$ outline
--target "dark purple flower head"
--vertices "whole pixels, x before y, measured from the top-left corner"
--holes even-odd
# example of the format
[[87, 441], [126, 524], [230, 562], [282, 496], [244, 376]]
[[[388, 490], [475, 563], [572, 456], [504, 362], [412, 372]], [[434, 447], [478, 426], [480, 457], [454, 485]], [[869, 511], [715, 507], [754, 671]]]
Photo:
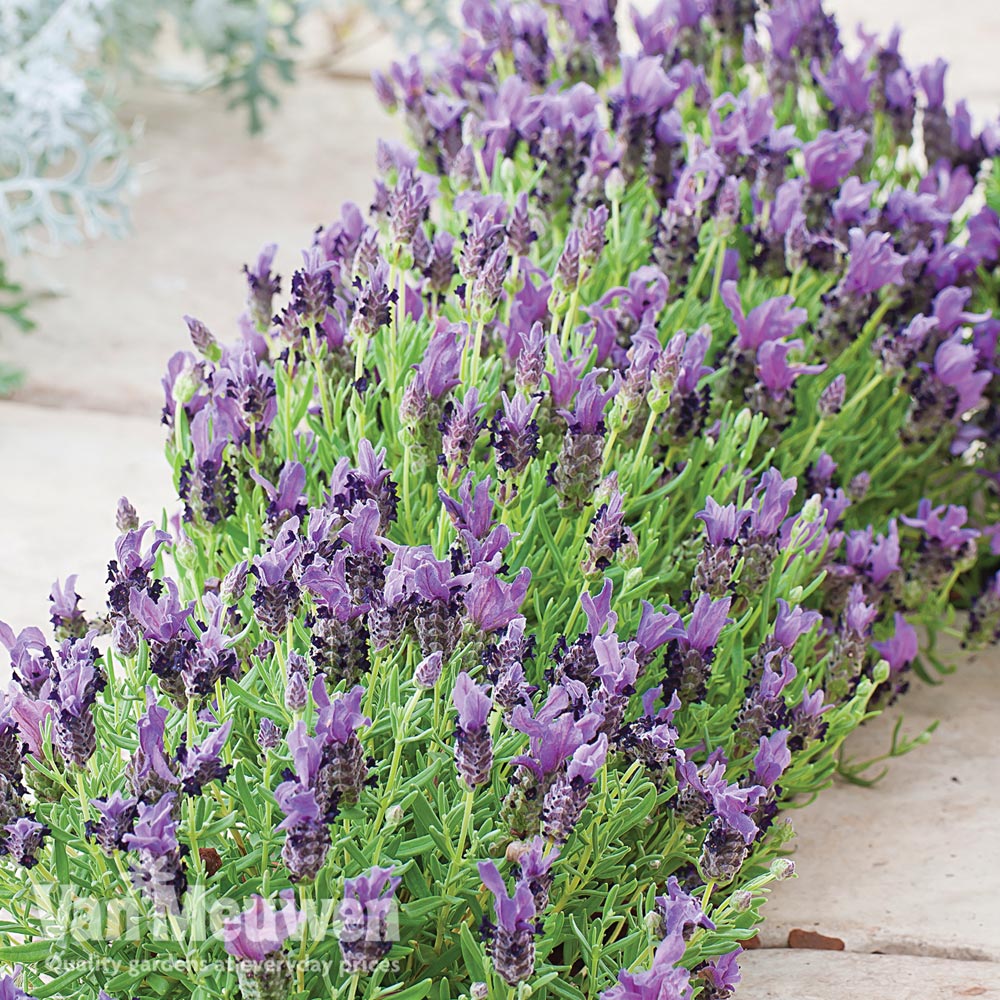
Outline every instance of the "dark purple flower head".
[[862, 156], [867, 145], [868, 137], [863, 131], [856, 129], [845, 129], [838, 131], [823, 131], [813, 140], [803, 146], [806, 174], [810, 186], [815, 190], [823, 192], [834, 190], [853, 169]]
[[82, 637], [87, 631], [86, 619], [79, 608], [80, 595], [75, 590], [77, 575], [70, 575], [62, 585], [56, 579], [49, 596], [51, 621], [54, 627], [57, 638]]
[[808, 317], [805, 309], [794, 307], [794, 297], [789, 295], [769, 299], [752, 309], [748, 315], [744, 315], [736, 282], [728, 281], [721, 285], [721, 297], [729, 309], [738, 330], [737, 347], [741, 350], [755, 350], [767, 341], [783, 339], [790, 336]]
[[251, 906], [241, 914], [223, 923], [224, 946], [227, 953], [243, 962], [261, 963], [281, 952], [286, 942], [297, 933], [305, 917], [296, 911], [293, 894], [289, 892], [281, 894], [286, 901], [285, 906], [276, 910], [259, 895], [252, 896]]
[[523, 880], [518, 883], [513, 894], [509, 894], [506, 886], [495, 864], [491, 861], [479, 863], [478, 869], [483, 883], [492, 894], [494, 899], [495, 924], [491, 929], [490, 953], [496, 973], [511, 987], [529, 978], [534, 970], [535, 949], [534, 945], [535, 921], [537, 913], [534, 895], [528, 882]]
[[768, 736], [760, 736], [759, 749], [754, 759], [754, 773], [753, 780], [758, 784], [767, 788], [771, 788], [791, 762], [791, 751], [787, 748], [788, 730], [780, 730]]

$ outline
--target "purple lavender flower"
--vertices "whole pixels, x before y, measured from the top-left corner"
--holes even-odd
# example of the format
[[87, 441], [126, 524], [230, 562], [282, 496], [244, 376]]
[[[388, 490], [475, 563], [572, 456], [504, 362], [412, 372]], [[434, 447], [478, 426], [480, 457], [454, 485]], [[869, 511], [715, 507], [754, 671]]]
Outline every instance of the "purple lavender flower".
[[371, 719], [361, 713], [361, 704], [365, 691], [362, 686], [356, 684], [349, 692], [329, 698], [323, 677], [318, 677], [313, 684], [313, 700], [317, 708], [316, 733], [323, 740], [322, 763], [317, 779], [322, 804], [352, 804], [357, 801], [369, 774], [363, 747], [357, 734], [360, 728], [371, 725]]
[[482, 633], [490, 633], [506, 627], [517, 615], [527, 593], [531, 577], [531, 570], [523, 566], [512, 583], [501, 581], [487, 564], [479, 564], [473, 570], [462, 601], [469, 621]]
[[107, 799], [95, 799], [89, 800], [101, 817], [96, 821], [88, 821], [86, 825], [87, 835], [96, 842], [105, 853], [110, 855], [115, 851], [126, 849], [124, 837], [133, 832], [139, 803], [137, 798], [123, 797], [121, 793], [116, 791]]
[[728, 281], [721, 285], [721, 297], [731, 313], [738, 332], [736, 344], [740, 351], [755, 351], [766, 341], [784, 339], [791, 336], [798, 327], [807, 321], [807, 310], [794, 306], [794, 296], [780, 296], [769, 299], [753, 308], [749, 314], [744, 314], [736, 282]]
[[302, 546], [298, 534], [300, 522], [298, 517], [291, 517], [283, 525], [267, 553], [255, 557], [251, 569], [258, 582], [252, 597], [255, 616], [263, 628], [272, 635], [281, 635], [298, 609], [301, 593], [299, 585], [291, 576], [302, 551]]
[[602, 732], [594, 743], [586, 743], [577, 748], [568, 762], [565, 771], [556, 775], [546, 789], [541, 810], [542, 833], [551, 842], [558, 845], [566, 842], [577, 825], [589, 798], [590, 790], [599, 771], [604, 767], [608, 744], [606, 735]]
[[278, 1000], [289, 995], [293, 985], [293, 971], [284, 951], [286, 942], [297, 933], [304, 919], [303, 915], [296, 911], [292, 893], [282, 894], [286, 902], [280, 909], [274, 908], [259, 895], [253, 895], [250, 908], [222, 925], [225, 951], [238, 961], [237, 971], [243, 996], [269, 1000]]
[[840, 131], [823, 131], [813, 140], [803, 146], [806, 174], [810, 187], [819, 192], [833, 191], [851, 171], [864, 154], [868, 139], [865, 133], [857, 129], [845, 129]]
[[137, 851], [139, 855], [138, 863], [132, 867], [133, 880], [137, 889], [150, 900], [158, 912], [179, 912], [180, 899], [188, 883], [181, 866], [181, 850], [176, 836], [177, 822], [173, 817], [175, 793], [166, 793], [153, 805], [140, 802], [133, 832], [123, 835], [123, 841], [127, 849]]
[[262, 333], [269, 328], [273, 313], [272, 304], [274, 296], [280, 293], [280, 275], [271, 276], [271, 267], [278, 248], [276, 244], [271, 243], [264, 246], [252, 268], [248, 265], [244, 266], [249, 291], [248, 298], [248, 306], [251, 320], [258, 331]]
[[453, 694], [453, 702], [458, 714], [455, 735], [456, 766], [460, 777], [470, 790], [489, 782], [493, 763], [492, 738], [487, 723], [492, 707], [492, 701], [484, 688], [473, 681], [467, 672], [462, 671], [456, 679]]
[[203, 698], [214, 692], [217, 682], [226, 677], [237, 678], [240, 670], [237, 654], [231, 647], [234, 642], [221, 628], [229, 608], [213, 595], [205, 595], [204, 606], [210, 613], [210, 620], [197, 639], [187, 644], [180, 673], [187, 699]]
[[182, 790], [189, 795], [196, 796], [201, 795], [205, 785], [214, 780], [225, 782], [232, 767], [222, 763], [222, 753], [232, 728], [231, 719], [210, 734], [201, 744], [190, 747], [182, 744], [177, 753], [177, 757], [180, 768], [180, 781]]
[[307, 736], [303, 722], [299, 722], [287, 737], [296, 773], [293, 780], [291, 776], [275, 790], [275, 799], [286, 818], [276, 828], [287, 832], [281, 854], [293, 882], [313, 880], [323, 867], [331, 842], [328, 824], [335, 808], [335, 803], [325, 802], [321, 805], [317, 788], [317, 784], [322, 756], [322, 739]]
[[97, 633], [92, 630], [84, 639], [65, 639], [58, 652], [58, 664], [53, 676], [54, 682], [50, 698], [55, 707], [55, 742], [64, 760], [82, 769], [96, 750], [96, 737], [92, 709], [98, 693], [105, 685], [104, 673], [95, 666], [98, 654], [92, 643]]
[[560, 853], [559, 847], [555, 846], [548, 850], [545, 838], [537, 836], [529, 842], [516, 842], [508, 848], [507, 856], [509, 860], [513, 855], [521, 871], [520, 882], [528, 885], [535, 903], [536, 912], [542, 914], [548, 906], [549, 893], [553, 880], [552, 868]]
[[683, 705], [696, 701], [703, 695], [714, 656], [714, 649], [722, 629], [728, 621], [728, 614], [731, 602], [729, 596], [716, 601], [704, 592], [697, 600], [691, 617], [687, 625], [676, 630], [674, 640], [668, 652], [667, 665], [666, 690], [677, 693]]
[[919, 650], [917, 630], [910, 624], [902, 614], [897, 611], [894, 615], [894, 633], [885, 641], [872, 643], [872, 647], [888, 662], [892, 674], [900, 674], [917, 657]]
[[442, 435], [441, 444], [442, 450], [439, 462], [448, 472], [452, 482], [457, 482], [463, 471], [468, 465], [479, 434], [487, 426], [487, 422], [479, 417], [484, 404], [480, 402], [478, 387], [470, 387], [461, 402], [448, 401], [445, 406], [439, 429]]
[[18, 985], [18, 981], [21, 979], [22, 967], [18, 965], [14, 967], [12, 975], [5, 975], [0, 978], [0, 1000], [36, 1000], [30, 996]]
[[845, 295], [868, 296], [889, 284], [902, 285], [904, 278], [903, 269], [906, 259], [893, 251], [891, 235], [884, 233], [865, 234], [863, 230], [855, 228], [849, 232], [850, 247], [847, 272], [841, 286]]
[[283, 737], [282, 730], [271, 720], [266, 718], [261, 720], [258, 732], [258, 744], [265, 753], [275, 749], [280, 745]]
[[535, 919], [537, 912], [531, 888], [525, 881], [521, 881], [511, 896], [494, 862], [480, 862], [478, 867], [481, 879], [494, 898], [495, 923], [484, 924], [488, 939], [489, 954], [495, 971], [510, 987], [528, 979], [534, 973], [535, 955]]
[[33, 698], [40, 698], [46, 689], [53, 666], [53, 654], [41, 631], [33, 627], [26, 628], [16, 635], [6, 623], [0, 622], [0, 643], [8, 650], [13, 679], [27, 695]]
[[29, 869], [38, 863], [38, 854], [43, 845], [44, 839], [50, 832], [49, 828], [30, 817], [24, 816], [3, 827], [4, 834], [0, 842], [0, 852], [8, 855], [18, 864]]
[[342, 968], [345, 974], [372, 973], [389, 952], [394, 941], [399, 939], [394, 894], [403, 879], [393, 875], [394, 866], [383, 868], [375, 866], [364, 874], [344, 881], [344, 896], [339, 908], [339, 915], [342, 925], [339, 941], [342, 959]]
[[816, 374], [825, 370], [826, 364], [812, 365], [796, 365], [788, 363], [788, 354], [794, 350], [801, 350], [804, 345], [800, 339], [785, 342], [769, 341], [762, 344], [757, 354], [756, 374], [770, 397], [775, 400], [783, 400], [799, 377], [806, 374]]
[[51, 619], [57, 639], [83, 638], [87, 631], [87, 623], [85, 617], [79, 608], [80, 595], [75, 592], [77, 576], [73, 575], [67, 578], [64, 585], [60, 585], [58, 579], [53, 585], [49, 598]]
[[[490, 425], [491, 443], [495, 450], [497, 466], [502, 472], [514, 477], [521, 476], [531, 459], [537, 455], [540, 434], [538, 423], [534, 418], [538, 405], [538, 399], [528, 398], [518, 393], [511, 399], [505, 392], [501, 392], [502, 408], [496, 412]], [[524, 350], [519, 357], [519, 372], [521, 359], [526, 355]]]
[[741, 946], [709, 961], [700, 972], [701, 977], [706, 983], [708, 991], [701, 994], [704, 1000], [725, 1000], [732, 995], [741, 980], [741, 975], [737, 959], [742, 952]]
[[167, 758], [164, 745], [165, 728], [168, 710], [157, 704], [153, 690], [146, 688], [147, 712], [138, 721], [138, 745], [126, 768], [133, 794], [140, 800], [150, 803], [157, 801], [168, 791], [178, 784], [178, 780]]
[[759, 749], [754, 759], [754, 772], [753, 779], [755, 783], [769, 789], [774, 786], [778, 779], [791, 762], [791, 752], [787, 746], [789, 734], [787, 730], [780, 730], [768, 736], [760, 737]]
[[677, 965], [685, 952], [685, 942], [682, 935], [676, 934], [665, 938], [657, 947], [650, 968], [642, 972], [632, 973], [624, 969], [619, 972], [617, 985], [601, 993], [600, 1000], [666, 1000], [673, 997], [681, 998], [690, 995], [690, 973], [686, 968]]
[[250, 470], [250, 476], [264, 491], [269, 501], [266, 511], [267, 519], [275, 526], [280, 526], [288, 517], [295, 516], [303, 520], [307, 513], [308, 499], [304, 494], [306, 479], [306, 469], [300, 462], [290, 462], [283, 464], [276, 486], [260, 475], [254, 470]]

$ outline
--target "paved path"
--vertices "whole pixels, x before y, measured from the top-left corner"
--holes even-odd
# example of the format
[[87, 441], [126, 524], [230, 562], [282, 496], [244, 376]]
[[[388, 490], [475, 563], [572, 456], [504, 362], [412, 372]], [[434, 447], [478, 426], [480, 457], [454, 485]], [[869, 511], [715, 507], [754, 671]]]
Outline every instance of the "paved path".
[[[104, 570], [114, 542], [114, 502], [125, 491], [144, 517], [154, 518], [173, 495], [161, 450], [159, 379], [168, 355], [187, 344], [182, 314], [194, 313], [228, 340], [242, 299], [241, 265], [269, 240], [280, 242], [279, 270], [287, 276], [312, 228], [334, 215], [343, 199], [368, 200], [376, 137], [397, 134], [398, 123], [383, 116], [365, 83], [334, 80], [316, 70], [305, 73], [263, 138], [250, 139], [219, 97], [143, 90], [132, 95], [128, 107], [147, 122], [136, 156], [143, 166], [141, 191], [134, 204], [134, 237], [70, 250], [39, 273], [65, 293], [35, 306], [39, 329], [28, 338], [0, 337], [0, 359], [27, 368], [28, 379], [16, 402], [0, 403], [0, 557], [0, 616], [18, 627], [44, 623], [51, 580], [76, 571], [87, 609], [102, 602]], [[917, 685], [904, 701], [906, 732], [916, 732], [936, 718], [943, 720], [930, 744], [891, 764], [887, 778], [871, 790], [838, 782], [806, 810], [795, 814], [797, 879], [775, 888], [758, 950], [745, 956], [742, 1000], [839, 1000], [843, 997], [939, 1000], [972, 996], [1000, 1000], [1000, 809], [994, 788], [1000, 775], [995, 722], [1000, 686], [995, 656], [967, 663], [939, 689]], [[903, 51], [912, 59], [951, 58], [950, 95], [969, 97], [977, 115], [993, 115], [1000, 106], [1000, 5], [976, 0], [955, 0], [946, 7], [930, 0], [839, 0], [831, 5], [845, 26], [861, 18], [882, 34], [897, 20], [905, 24]], [[848, 754], [865, 759], [886, 750], [895, 714], [866, 727], [849, 741]], [[819, 933], [843, 951], [790, 950], [798, 930]], [[353, 56], [349, 68], [360, 75], [385, 49]]]

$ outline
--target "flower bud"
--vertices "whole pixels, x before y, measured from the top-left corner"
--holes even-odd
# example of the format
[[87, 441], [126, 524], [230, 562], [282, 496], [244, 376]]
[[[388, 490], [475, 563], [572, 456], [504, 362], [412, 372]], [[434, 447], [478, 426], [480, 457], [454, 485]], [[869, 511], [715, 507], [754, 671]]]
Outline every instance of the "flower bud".
[[227, 573], [221, 584], [219, 594], [223, 603], [231, 605], [241, 600], [245, 593], [248, 577], [248, 562], [244, 559]]
[[183, 406], [190, 402], [197, 392], [203, 381], [200, 366], [188, 360], [174, 383], [172, 390], [173, 399], [178, 404]]
[[626, 191], [626, 184], [624, 176], [622, 172], [618, 167], [614, 167], [609, 172], [605, 181], [605, 196], [612, 202], [621, 202], [625, 195]]
[[795, 872], [795, 864], [791, 859], [785, 858], [777, 858], [771, 863], [770, 870], [773, 877], [778, 880], [784, 880], [794, 876]]
[[753, 894], [747, 890], [737, 890], [731, 895], [730, 900], [732, 908], [737, 912], [746, 912], [753, 906]]
[[112, 645], [115, 652], [121, 657], [128, 658], [134, 656], [138, 649], [138, 637], [134, 629], [130, 627], [126, 621], [120, 620], [114, 627], [112, 635]]
[[136, 530], [139, 526], [139, 520], [136, 510], [126, 497], [122, 496], [118, 501], [116, 513], [116, 525], [119, 531], [123, 533], [132, 530]]

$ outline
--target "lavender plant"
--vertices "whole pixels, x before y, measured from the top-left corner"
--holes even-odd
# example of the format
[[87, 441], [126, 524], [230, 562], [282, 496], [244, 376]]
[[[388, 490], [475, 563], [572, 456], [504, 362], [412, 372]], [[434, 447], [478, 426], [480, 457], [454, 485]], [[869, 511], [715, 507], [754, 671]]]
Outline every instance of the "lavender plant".
[[790, 876], [788, 809], [830, 784], [845, 737], [905, 691], [912, 674], [951, 669], [934, 654], [935, 636], [961, 627], [970, 645], [998, 638], [997, 266], [1000, 249], [994, 130], [975, 133], [963, 106], [944, 106], [941, 65], [910, 71], [897, 48], [865, 36], [852, 56], [818, 3], [775, 4], [765, 20], [750, 5], [666, 3], [634, 21], [641, 52], [622, 54], [612, 6], [469, 3], [466, 41], [427, 71], [411, 60], [375, 82], [384, 102], [406, 113], [413, 148], [381, 145], [371, 213], [350, 206], [316, 234], [283, 300], [270, 246], [247, 269], [248, 301], [231, 345], [189, 317], [193, 348], [170, 359], [163, 417], [182, 512], [157, 528], [122, 500], [105, 612], [81, 610], [74, 577], [52, 589], [53, 632], [0, 630], [15, 672], [0, 726], [4, 782], [3, 959], [21, 964], [7, 990], [32, 997], [485, 997], [722, 998], [737, 986], [740, 942], [753, 935], [770, 882]]

